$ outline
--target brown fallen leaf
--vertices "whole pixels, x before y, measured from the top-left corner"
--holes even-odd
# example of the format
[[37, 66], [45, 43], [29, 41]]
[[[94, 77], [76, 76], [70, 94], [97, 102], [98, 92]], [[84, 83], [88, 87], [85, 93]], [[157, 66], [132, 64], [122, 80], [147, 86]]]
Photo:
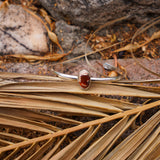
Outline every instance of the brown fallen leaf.
[[114, 51], [112, 52], [114, 53], [122, 51], [129, 51], [127, 52], [135, 51], [142, 46], [137, 43], [134, 44], [129, 44], [124, 47], [121, 48]]
[[41, 7], [40, 12], [41, 16], [44, 17], [45, 20], [49, 25], [51, 29], [51, 25], [52, 23], [51, 18], [46, 11], [42, 8]]
[[69, 54], [71, 52], [67, 53], [59, 54], [56, 53], [52, 55], [41, 56], [31, 55], [25, 55], [19, 54], [15, 55], [17, 54], [13, 55], [8, 55], [5, 57], [11, 57], [15, 58], [29, 60], [27, 61], [34, 60], [41, 60], [45, 61], [43, 60], [53, 61], [57, 61]]
[[51, 30], [47, 30], [49, 38], [50, 38], [50, 40], [56, 44], [57, 44], [57, 46], [61, 49], [62, 53], [64, 53], [63, 49], [59, 43], [58, 39], [55, 33], [50, 31]]
[[160, 31], [156, 32], [154, 32], [152, 36], [144, 43], [140, 45], [141, 47], [147, 44], [156, 39], [159, 39], [160, 37]]

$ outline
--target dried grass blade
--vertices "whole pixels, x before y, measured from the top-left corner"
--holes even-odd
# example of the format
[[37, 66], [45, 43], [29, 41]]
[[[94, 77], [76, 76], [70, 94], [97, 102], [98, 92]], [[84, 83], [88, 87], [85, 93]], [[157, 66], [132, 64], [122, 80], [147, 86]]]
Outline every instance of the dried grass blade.
[[159, 123], [160, 121], [160, 111], [154, 115], [145, 123], [135, 131], [131, 134], [122, 142], [103, 159], [106, 160], [113, 160], [122, 159], [126, 159], [136, 150], [138, 146], [140, 146], [143, 142], [155, 128]]
[[[82, 140], [83, 142], [83, 144], [82, 142], [79, 146], [79, 143], [75, 141], [77, 141], [79, 140], [77, 139], [71, 143], [74, 143], [72, 144], [73, 146], [74, 144], [75, 143], [78, 143], [78, 146], [77, 144], [76, 148], [73, 149], [77, 151], [71, 155], [73, 156], [71, 157], [74, 157], [74, 155], [78, 154], [80, 151], [82, 149], [91, 141], [98, 131], [100, 129], [101, 125], [98, 125], [96, 129], [94, 129], [94, 130], [91, 134], [87, 135], [89, 136], [84, 138], [86, 139]], [[65, 148], [63, 149], [66, 150], [67, 148], [68, 147], [69, 148], [71, 146], [68, 146]]]
[[82, 150], [89, 142], [90, 142], [99, 130], [101, 126], [101, 125], [100, 123], [97, 127], [88, 138], [83, 146]]
[[134, 88], [139, 90], [151, 92], [156, 93], [160, 93], [160, 87], [154, 87], [148, 86], [136, 85], [122, 84], [115, 84], [115, 85], [127, 87]]
[[93, 128], [92, 126], [88, 128], [88, 130], [75, 140], [72, 142], [66, 147], [59, 152], [50, 159], [51, 160], [63, 160], [75, 158], [73, 157], [78, 153], [81, 148], [85, 143], [90, 135], [93, 131], [94, 126]]
[[[24, 128], [32, 130], [40, 131], [41, 132], [52, 133], [54, 132], [51, 129], [51, 127], [53, 127], [45, 124], [43, 124], [36, 122], [21, 118], [13, 116], [7, 115], [0, 113], [0, 124], [3, 125], [15, 127], [22, 128]], [[55, 127], [52, 128], [53, 129]]]
[[64, 135], [62, 139], [61, 137], [61, 139], [48, 153], [40, 160], [46, 160], [50, 159], [50, 158], [56, 151], [60, 146], [66, 138], [67, 136], [68, 135]]
[[96, 102], [101, 102], [109, 104], [118, 108], [123, 109], [121, 110], [133, 109], [139, 106], [139, 105], [128, 102], [121, 100], [114, 99], [101, 97], [96, 96], [92, 95], [93, 96], [87, 95], [80, 95], [78, 96], [84, 97], [90, 100], [92, 100]]
[[160, 79], [151, 79], [147, 80], [119, 80], [118, 83], [130, 83], [128, 84], [133, 83], [160, 83]]
[[35, 125], [46, 128], [47, 129], [49, 129], [53, 131], [57, 131], [61, 130], [61, 129], [55, 126], [47, 124], [43, 122], [42, 124], [41, 121], [42, 121], [40, 118], [38, 123], [37, 119], [33, 120], [32, 119], [28, 119], [28, 112], [26, 112], [24, 113], [22, 108], [22, 110], [18, 110], [18, 111], [12, 108], [8, 109], [10, 108], [0, 108], [0, 114], [1, 114], [5, 115], [9, 117], [13, 117], [17, 120], [20, 119], [25, 121], [23, 122], [27, 122], [26, 123]]
[[39, 121], [52, 122], [57, 122], [70, 124], [77, 125], [83, 123], [81, 122], [67, 118], [64, 118], [62, 117], [49, 114], [42, 113], [30, 110], [24, 109], [8, 108], [6, 108], [0, 107], [0, 113], [6, 113], [4, 114], [10, 113], [10, 115], [16, 115], [17, 117], [21, 117], [27, 119], [35, 121]]
[[[86, 116], [93, 116], [104, 117], [108, 117], [108, 115], [100, 112], [88, 110], [86, 109], [77, 108], [73, 107], [69, 107], [68, 106], [64, 105], [60, 105], [60, 108], [53, 109], [48, 108], [44, 107], [27, 106], [25, 105], [26, 106], [22, 105], [24, 106], [9, 104], [0, 104], [0, 107], [13, 108], [11, 107], [16, 108], [22, 108], [35, 109], [39, 109], [37, 110], [42, 109], [56, 111], [62, 112], [62, 114], [65, 113], [65, 115], [76, 115], [83, 116], [81, 115]], [[61, 107], [67, 107], [69, 108], [65, 109], [67, 108], [61, 109]]]
[[0, 132], [0, 138], [7, 138], [9, 140], [14, 140], [19, 141], [28, 140], [28, 138], [20, 136], [21, 135], [18, 135], [10, 133]]
[[155, 142], [158, 142], [156, 145], [159, 143], [160, 145], [160, 137], [159, 135], [160, 131], [160, 127], [159, 127], [151, 134], [152, 135], [148, 137], [144, 143], [141, 143], [143, 144], [139, 147], [137, 149], [128, 159], [129, 160], [133, 160], [131, 159], [137, 160], [141, 160], [145, 159], [144, 156], [145, 158], [148, 153], [148, 150], [150, 154], [154, 149], [156, 147], [153, 147], [153, 143], [155, 146]]
[[9, 80], [3, 80], [5, 81], [0, 81], [0, 87], [3, 86], [10, 84], [12, 84], [17, 83]]
[[144, 151], [144, 156], [143, 154], [140, 158], [140, 160], [154, 160], [152, 159], [157, 160], [159, 160], [160, 156], [160, 136], [158, 136], [156, 140], [152, 143], [146, 151], [145, 153]]
[[44, 98], [48, 98], [46, 99], [51, 100], [59, 102], [67, 103], [83, 106], [86, 108], [95, 110], [103, 112], [110, 112], [112, 113], [121, 112], [122, 110], [111, 105], [106, 103], [103, 103], [99, 101], [99, 102], [92, 100], [91, 100], [84, 96], [85, 97], [79, 97], [81, 96], [71, 94], [63, 93], [49, 93], [51, 94], [45, 93], [46, 94], [38, 93], [40, 94], [35, 94], [39, 96], [39, 95]]
[[104, 135], [99, 139], [84, 152], [78, 159], [79, 160], [85, 160], [83, 159], [91, 160], [95, 159], [106, 147], [110, 144], [127, 123], [129, 117], [125, 117], [121, 120], [113, 127]]
[[18, 160], [22, 160], [26, 159], [36, 151], [36, 148], [38, 144], [36, 143], [32, 143], [32, 145], [21, 154], [15, 159]]
[[7, 140], [0, 139], [0, 147], [1, 145], [4, 146], [10, 145], [14, 144], [14, 143]]
[[63, 112], [63, 113], [84, 115], [84, 114], [88, 115], [101, 116], [106, 116], [108, 115], [97, 111], [85, 109], [85, 108], [74, 106], [76, 105], [67, 104], [63, 103], [55, 102], [48, 101], [38, 100], [23, 98], [6, 98], [2, 97], [4, 98], [0, 98], [0, 107], [20, 108], [31, 109], [42, 109]]
[[36, 80], [51, 81], [58, 81], [58, 80], [62, 81], [62, 79], [58, 77], [49, 76], [41, 75], [26, 74], [16, 73], [2, 72], [0, 72], [0, 78], [3, 79], [21, 79]]
[[5, 156], [5, 160], [9, 160], [13, 159], [14, 156], [19, 152], [19, 148], [17, 148], [11, 152], [6, 158]]
[[9, 55], [6, 57], [12, 57], [20, 59], [24, 59], [30, 61], [34, 60], [37, 61], [35, 60], [44, 61], [57, 61], [63, 58], [63, 57], [69, 55], [67, 54], [61, 54], [55, 53], [55, 54], [51, 56], [51, 55], [42, 56], [32, 55], [17, 54]]
[[129, 120], [122, 130], [121, 130], [113, 140], [105, 149], [106, 150], [102, 150], [104, 151], [100, 153], [95, 159], [96, 160], [103, 159], [106, 154], [111, 148], [111, 146], [112, 148], [115, 143], [121, 136], [131, 125], [136, 119], [140, 114], [139, 112], [138, 114], [137, 114], [130, 119]]
[[106, 103], [104, 103], [100, 101], [96, 101], [92, 98], [93, 99], [88, 99], [87, 96], [83, 96], [83, 97], [79, 95], [75, 95], [66, 93], [40, 93], [24, 94], [4, 93], [0, 92], [0, 96], [8, 97], [9, 96], [19, 97], [26, 98], [36, 99], [43, 100], [47, 100], [51, 101], [60, 102], [71, 104], [82, 106], [86, 108], [104, 112], [108, 112], [112, 113], [121, 112], [122, 110], [113, 106], [113, 105]]
[[160, 94], [153, 93], [140, 90], [128, 87], [118, 86], [111, 84], [102, 84], [94, 82], [92, 84], [90, 89], [86, 91], [80, 89], [78, 82], [72, 81], [65, 82], [67, 81], [63, 82], [47, 82], [49, 83], [43, 82], [35, 82], [21, 83], [11, 84], [4, 86], [0, 86], [1, 92], [15, 92], [19, 93], [36, 92], [60, 92], [69, 93], [88, 94], [94, 94], [113, 95], [128, 96], [145, 97], [160, 98]]
[[43, 155], [50, 146], [55, 140], [55, 138], [52, 138], [50, 139], [36, 151], [33, 155], [28, 158], [28, 160], [30, 160], [41, 159]]

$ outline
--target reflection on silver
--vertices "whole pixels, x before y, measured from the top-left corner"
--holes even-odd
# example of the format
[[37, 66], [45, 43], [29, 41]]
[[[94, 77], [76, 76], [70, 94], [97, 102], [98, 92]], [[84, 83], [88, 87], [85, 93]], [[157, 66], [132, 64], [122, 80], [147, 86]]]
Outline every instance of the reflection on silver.
[[73, 79], [77, 80], [78, 78], [78, 76], [71, 75], [67, 74], [59, 73], [61, 72], [54, 71], [59, 77], [66, 78]]
[[[119, 76], [113, 77], [98, 78], [90, 77], [90, 76], [89, 72], [86, 70], [82, 70], [79, 72], [79, 76], [69, 75], [70, 74], [65, 74], [55, 71], [54, 72], [60, 77], [64, 78], [73, 79], [78, 81], [82, 89], [83, 89], [87, 90], [90, 86], [91, 81], [104, 81], [111, 82], [119, 80], [121, 78], [119, 74], [117, 75]], [[107, 71], [115, 71], [116, 69], [115, 67], [107, 63], [104, 63], [103, 66]]]
[[[115, 81], [120, 79], [120, 76], [116, 76], [118, 77], [111, 77], [101, 78], [91, 77], [90, 80], [93, 81]], [[67, 74], [59, 73], [61, 72], [54, 71], [59, 77], [73, 79], [78, 80], [78, 76], [71, 75]]]

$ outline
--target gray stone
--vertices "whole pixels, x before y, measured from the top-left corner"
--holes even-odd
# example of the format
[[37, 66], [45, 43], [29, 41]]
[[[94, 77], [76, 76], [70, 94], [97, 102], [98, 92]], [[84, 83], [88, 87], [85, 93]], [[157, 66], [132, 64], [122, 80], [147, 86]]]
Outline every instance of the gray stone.
[[54, 17], [58, 20], [62, 19], [67, 21], [68, 19], [73, 24], [84, 27], [96, 27], [103, 24], [108, 21], [112, 19], [116, 19], [127, 15], [131, 15], [129, 19], [133, 23], [138, 23], [143, 24], [147, 22], [155, 17], [160, 15], [160, 1], [158, 0], [38, 0], [51, 14]]
[[[80, 27], [72, 25], [68, 25], [65, 21], [61, 20], [56, 22], [56, 28], [55, 32], [63, 49], [65, 53], [67, 53], [72, 50], [72, 52], [68, 57], [68, 58], [72, 58], [76, 56], [83, 55], [85, 52], [85, 47], [86, 43], [84, 37], [88, 32], [89, 31], [85, 29], [81, 29]], [[87, 52], [88, 52], [92, 51], [90, 47], [91, 46], [87, 46]], [[73, 51], [72, 49], [73, 47]]]
[[8, 9], [3, 9], [3, 7], [0, 11], [0, 23], [1, 21], [0, 28], [0, 51], [1, 55], [12, 54], [37, 54], [44, 53], [48, 52], [48, 44], [47, 33], [42, 23], [39, 21], [34, 17], [25, 11], [21, 6], [15, 5], [9, 5]]

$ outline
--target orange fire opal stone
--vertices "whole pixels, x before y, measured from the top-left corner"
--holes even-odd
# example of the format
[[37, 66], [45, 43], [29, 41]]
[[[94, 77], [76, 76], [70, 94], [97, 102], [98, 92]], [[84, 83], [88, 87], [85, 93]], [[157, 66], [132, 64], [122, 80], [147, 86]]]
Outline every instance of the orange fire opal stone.
[[89, 87], [90, 83], [90, 76], [88, 71], [84, 70], [82, 70], [79, 74], [79, 80], [78, 78], [79, 83], [82, 88], [87, 89]]

